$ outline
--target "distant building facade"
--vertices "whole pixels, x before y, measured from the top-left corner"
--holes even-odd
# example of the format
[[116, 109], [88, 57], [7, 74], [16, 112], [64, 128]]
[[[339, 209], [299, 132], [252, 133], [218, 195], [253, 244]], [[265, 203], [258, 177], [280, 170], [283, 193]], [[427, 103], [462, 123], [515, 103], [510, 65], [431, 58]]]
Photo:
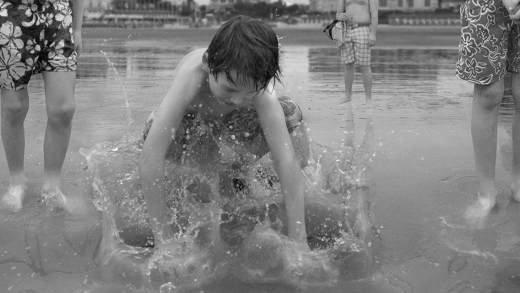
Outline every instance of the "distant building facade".
[[336, 11], [338, 0], [310, 0], [309, 3], [309, 7], [310, 11], [319, 12], [327, 12]]
[[107, 10], [111, 8], [112, 0], [85, 0], [85, 8], [90, 11], [102, 11]]
[[[439, 4], [439, 0], [378, 0], [379, 6], [379, 10], [386, 10], [409, 11], [422, 11], [435, 10]], [[309, 7], [310, 11], [321, 12], [327, 12], [336, 11], [337, 7], [338, 0], [310, 0]]]
[[233, 6], [234, 5], [238, 3], [246, 3], [253, 4], [257, 3], [264, 2], [270, 3], [272, 1], [266, 0], [210, 0], [208, 7], [209, 9], [214, 10], [218, 10]]
[[438, 8], [439, 0], [379, 0], [379, 10], [389, 10], [410, 11], [426, 11], [430, 10], [432, 11]]

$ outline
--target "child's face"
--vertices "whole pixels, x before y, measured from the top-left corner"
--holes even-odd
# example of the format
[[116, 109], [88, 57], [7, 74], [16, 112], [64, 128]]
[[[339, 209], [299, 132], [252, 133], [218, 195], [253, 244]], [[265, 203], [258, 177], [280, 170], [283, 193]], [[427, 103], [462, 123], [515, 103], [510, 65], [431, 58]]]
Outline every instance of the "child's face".
[[228, 79], [225, 73], [219, 73], [216, 77], [212, 74], [209, 74], [209, 86], [212, 93], [216, 100], [221, 103], [232, 106], [247, 106], [252, 104], [254, 98], [259, 92], [256, 88], [253, 80], [249, 80], [243, 81], [239, 79], [237, 73], [232, 70], [231, 76], [236, 82], [234, 83]]

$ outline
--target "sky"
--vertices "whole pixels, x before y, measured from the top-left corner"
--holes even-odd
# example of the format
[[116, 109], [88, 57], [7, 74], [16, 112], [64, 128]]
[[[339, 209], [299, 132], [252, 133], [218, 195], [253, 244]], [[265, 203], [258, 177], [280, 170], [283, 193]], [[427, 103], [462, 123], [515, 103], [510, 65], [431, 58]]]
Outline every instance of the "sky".
[[[286, 0], [286, 2], [294, 4], [309, 4], [309, 0]], [[194, 0], [200, 5], [208, 5], [210, 0]]]

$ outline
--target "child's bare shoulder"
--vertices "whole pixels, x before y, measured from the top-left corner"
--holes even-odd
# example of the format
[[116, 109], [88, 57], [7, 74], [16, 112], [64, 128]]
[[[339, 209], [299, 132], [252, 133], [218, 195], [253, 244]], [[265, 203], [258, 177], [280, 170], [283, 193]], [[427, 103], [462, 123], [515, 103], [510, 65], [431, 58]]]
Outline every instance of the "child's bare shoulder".
[[188, 53], [182, 58], [177, 66], [177, 71], [182, 71], [182, 72], [200, 69], [202, 65], [202, 60], [205, 49], [201, 48], [200, 49], [196, 49]]

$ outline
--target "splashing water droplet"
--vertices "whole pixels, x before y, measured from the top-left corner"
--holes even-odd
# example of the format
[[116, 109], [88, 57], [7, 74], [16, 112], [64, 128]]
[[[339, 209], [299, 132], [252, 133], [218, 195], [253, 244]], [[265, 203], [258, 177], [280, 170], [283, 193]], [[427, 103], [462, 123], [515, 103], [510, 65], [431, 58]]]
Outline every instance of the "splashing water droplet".
[[171, 282], [167, 282], [169, 283], [165, 283], [160, 286], [159, 291], [161, 293], [174, 293], [176, 288], [176, 286]]

